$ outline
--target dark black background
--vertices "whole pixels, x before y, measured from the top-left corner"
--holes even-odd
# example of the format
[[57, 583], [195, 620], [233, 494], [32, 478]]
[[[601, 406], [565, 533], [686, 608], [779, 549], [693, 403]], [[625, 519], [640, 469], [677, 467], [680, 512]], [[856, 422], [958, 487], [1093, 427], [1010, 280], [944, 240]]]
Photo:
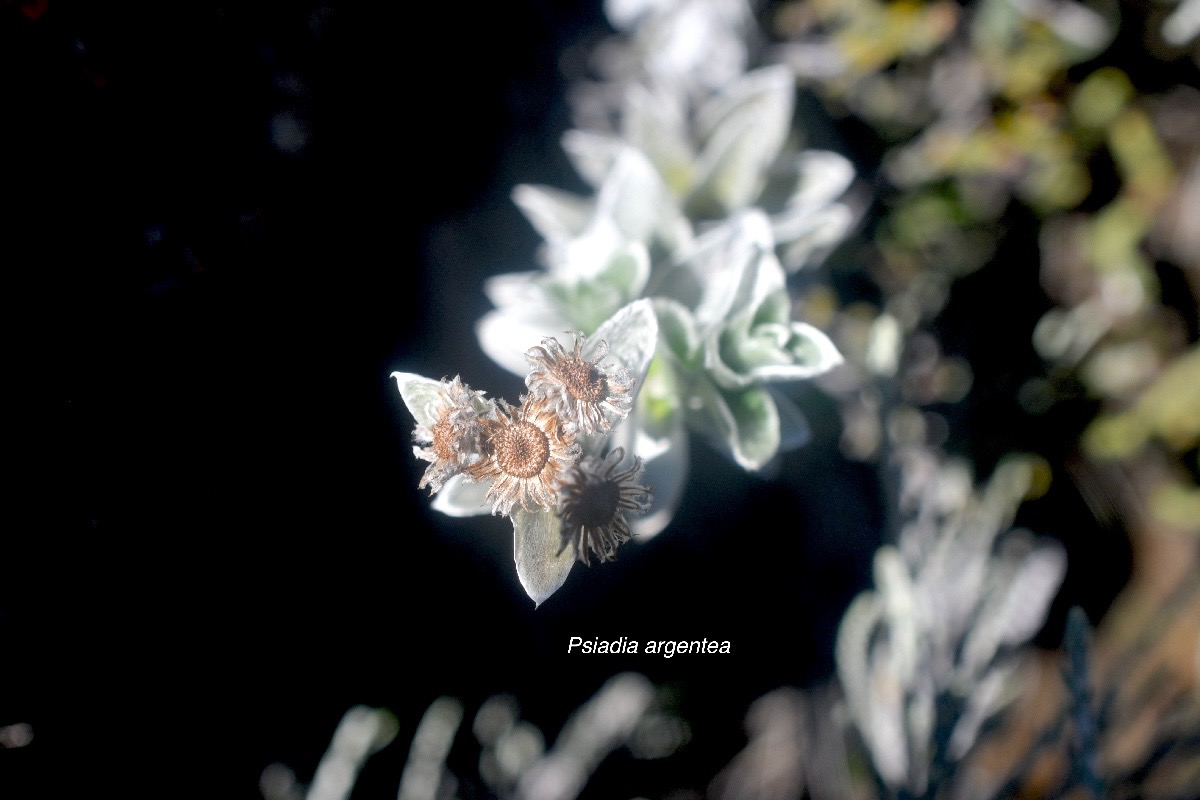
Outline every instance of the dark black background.
[[[527, 717], [550, 733], [613, 672], [635, 668], [669, 689], [668, 703], [692, 723], [693, 743], [664, 770], [629, 764], [588, 791], [654, 796], [674, 787], [699, 789], [742, 745], [741, 719], [750, 700], [781, 684], [810, 684], [832, 674], [831, 641], [845, 603], [865, 584], [883, 523], [873, 469], [841, 460], [836, 406], [809, 387], [796, 390], [815, 430], [812, 445], [781, 460], [777, 481], [746, 475], [697, 441], [688, 491], [675, 523], [652, 542], [627, 547], [617, 563], [574, 570], [565, 587], [536, 612], [515, 578], [508, 522], [488, 517], [453, 521], [429, 511], [409, 442], [411, 423], [388, 373], [460, 374], [473, 386], [514, 400], [521, 383], [482, 358], [472, 324], [489, 307], [480, 289], [484, 276], [530, 268], [537, 238], [507, 198], [518, 181], [580, 188], [557, 147], [568, 121], [560, 63], [577, 64], [584, 47], [607, 30], [597, 3], [370, 4], [299, 2], [70, 3], [0, 2], [0, 190], [7, 199], [0, 259], [5, 286], [7, 504], [0, 561], [0, 723], [30, 722], [35, 738], [27, 748], [0, 752], [0, 793], [7, 797], [66, 797], [111, 790], [124, 797], [256, 797], [260, 770], [280, 760], [308, 780], [341, 714], [356, 702], [391, 707], [402, 726], [395, 744], [372, 759], [355, 798], [394, 796], [410, 735], [426, 705], [441, 693], [462, 697], [469, 715], [492, 692], [515, 692]], [[733, 654], [719, 657], [585, 657], [565, 654], [568, 636], [730, 639]], [[272, 142], [282, 119], [306, 130], [305, 147], [289, 154]]]

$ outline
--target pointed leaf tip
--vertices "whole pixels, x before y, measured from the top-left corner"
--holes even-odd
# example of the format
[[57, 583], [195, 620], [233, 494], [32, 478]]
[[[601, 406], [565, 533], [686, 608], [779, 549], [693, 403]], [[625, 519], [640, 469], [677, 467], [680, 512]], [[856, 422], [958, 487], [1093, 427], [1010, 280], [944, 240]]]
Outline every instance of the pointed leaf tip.
[[529, 512], [517, 508], [512, 515], [514, 530], [514, 556], [519, 580], [529, 597], [539, 606], [564, 584], [575, 561], [574, 551], [569, 547], [560, 553], [561, 539], [560, 535], [561, 521], [557, 514], [549, 511]]
[[430, 426], [438, 422], [432, 410], [444, 391], [443, 383], [414, 373], [396, 371], [389, 376], [395, 379], [402, 399], [410, 412], [419, 425]]

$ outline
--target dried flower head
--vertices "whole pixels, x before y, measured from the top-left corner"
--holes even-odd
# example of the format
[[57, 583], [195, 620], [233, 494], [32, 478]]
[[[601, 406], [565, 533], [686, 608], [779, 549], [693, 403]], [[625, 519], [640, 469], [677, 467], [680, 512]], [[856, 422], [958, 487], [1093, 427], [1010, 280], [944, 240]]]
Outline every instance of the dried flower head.
[[518, 501], [526, 511], [555, 509], [557, 502], [557, 487], [564, 471], [578, 459], [581, 447], [575, 442], [575, 426], [563, 421], [545, 398], [529, 396], [522, 398], [522, 405], [515, 410], [504, 400], [499, 401], [497, 414], [484, 422], [484, 433], [490, 455], [466, 471], [472, 479], [493, 481], [484, 497], [493, 503], [493, 514], [508, 515]]
[[624, 419], [632, 409], [634, 378], [629, 368], [615, 369], [599, 365], [608, 352], [607, 341], [600, 341], [595, 359], [588, 360], [581, 354], [586, 337], [576, 332], [573, 350], [568, 353], [554, 337], [543, 338], [542, 343], [527, 350], [525, 356], [531, 368], [525, 383], [532, 393], [554, 399], [560, 412], [568, 419], [576, 423], [583, 434], [606, 433], [611, 427], [610, 417]]
[[585, 457], [570, 469], [560, 491], [561, 543], [560, 552], [573, 545], [578, 560], [590, 566], [590, 554], [596, 554], [602, 562], [613, 560], [618, 547], [632, 537], [625, 512], [642, 513], [648, 508], [651, 489], [640, 484], [644, 470], [642, 459], [635, 457], [631, 466], [623, 470], [619, 468], [625, 456], [624, 448], [617, 447], [603, 458]]
[[431, 425], [418, 424], [413, 433], [415, 444], [413, 451], [417, 457], [430, 463], [419, 483], [419, 489], [429, 486], [431, 495], [438, 492], [450, 477], [464, 471], [484, 458], [487, 454], [482, 422], [490, 413], [494, 401], [485, 400], [483, 392], [472, 390], [456, 376], [453, 380], [442, 380], [441, 389], [431, 403], [428, 416], [437, 420]]

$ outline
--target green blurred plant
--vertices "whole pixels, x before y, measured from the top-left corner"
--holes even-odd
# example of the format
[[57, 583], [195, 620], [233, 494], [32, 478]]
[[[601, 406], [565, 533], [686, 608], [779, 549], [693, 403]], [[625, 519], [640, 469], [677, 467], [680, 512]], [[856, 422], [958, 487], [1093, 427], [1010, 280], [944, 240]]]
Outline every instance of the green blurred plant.
[[[942, 312], [954, 280], [991, 262], [1016, 205], [1023, 205], [1040, 221], [1041, 283], [1054, 304], [1031, 333], [1048, 375], [1032, 376], [1022, 399], [1028, 413], [1044, 413], [1064, 397], [1055, 387], [1075, 383], [1100, 403], [1100, 413], [1079, 444], [1090, 458], [1116, 460], [1132, 469], [1144, 458], [1169, 462], [1150, 503], [1158, 517], [1181, 529], [1200, 530], [1193, 450], [1198, 445], [1185, 420], [1200, 418], [1194, 350], [1187, 331], [1195, 328], [1200, 269], [1192, 252], [1198, 190], [1196, 124], [1200, 118], [1194, 85], [1151, 97], [1139, 91], [1112, 43], [1120, 27], [1144, 29], [1149, 40], [1164, 42], [1149, 8], [1072, 3], [1025, 0], [978, 0], [963, 7], [945, 3], [810, 0], [782, 5], [776, 16], [777, 28], [789, 41], [776, 51], [836, 114], [867, 122], [887, 148], [883, 163], [885, 212], [874, 234], [874, 276], [884, 295], [879, 307], [844, 309], [833, 323], [835, 341], [858, 368], [859, 382], [836, 386], [852, 428], [882, 439], [891, 416], [914, 413], [924, 399], [901, 389], [898, 400], [881, 404], [879, 380], [890, 378], [867, 358], [886, 330], [896, 363]], [[1158, 274], [1164, 265], [1183, 274], [1191, 291], [1181, 309], [1164, 306]], [[880, 451], [868, 440], [847, 446], [850, 453], [872, 458]], [[1169, 62], [1181, 53], [1161, 46], [1153, 51]], [[1191, 11], [1181, 6], [1175, 15], [1182, 21]]]

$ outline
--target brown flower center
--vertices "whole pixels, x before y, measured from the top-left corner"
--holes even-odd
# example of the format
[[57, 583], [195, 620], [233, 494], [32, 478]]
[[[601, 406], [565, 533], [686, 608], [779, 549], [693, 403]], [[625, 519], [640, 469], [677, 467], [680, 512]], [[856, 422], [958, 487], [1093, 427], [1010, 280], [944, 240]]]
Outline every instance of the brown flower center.
[[493, 439], [496, 460], [501, 470], [507, 474], [519, 478], [530, 478], [540, 473], [550, 458], [550, 446], [548, 436], [534, 424], [526, 421], [518, 421], [509, 426]]
[[571, 505], [573, 521], [583, 527], [598, 528], [608, 527], [617, 513], [620, 499], [620, 485], [613, 481], [605, 480], [588, 484], [578, 497], [578, 502]]
[[457, 460], [457, 451], [458, 438], [454, 434], [453, 426], [450, 420], [451, 410], [446, 410], [432, 428], [432, 448], [438, 459], [449, 461]]
[[608, 389], [605, 377], [595, 365], [579, 357], [572, 356], [565, 359], [559, 368], [559, 372], [562, 380], [571, 395], [578, 400], [589, 403], [599, 403], [606, 397]]

